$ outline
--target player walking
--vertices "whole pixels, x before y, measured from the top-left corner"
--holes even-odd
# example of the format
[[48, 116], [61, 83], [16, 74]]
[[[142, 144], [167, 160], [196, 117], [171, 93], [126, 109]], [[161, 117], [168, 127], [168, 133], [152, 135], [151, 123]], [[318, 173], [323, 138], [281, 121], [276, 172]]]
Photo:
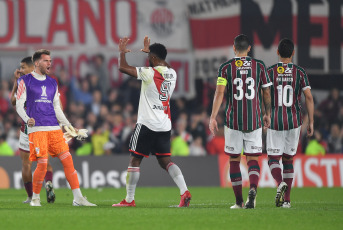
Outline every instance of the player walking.
[[127, 38], [120, 39], [119, 44], [120, 59], [119, 62], [119, 70], [142, 81], [141, 92], [138, 113], [138, 120], [130, 141], [129, 148], [131, 154], [129, 166], [127, 172], [127, 181], [126, 185], [127, 195], [125, 199], [119, 203], [111, 206], [118, 207], [129, 206], [136, 207], [134, 198], [136, 186], [140, 175], [140, 165], [143, 157], [149, 157], [150, 153], [156, 156], [160, 166], [168, 172], [180, 190], [181, 199], [179, 207], [188, 207], [191, 199], [191, 195], [187, 187], [181, 171], [179, 167], [171, 161], [170, 152], [171, 125], [170, 108], [169, 101], [175, 87], [177, 76], [175, 70], [171, 68], [165, 61], [167, 55], [167, 51], [164, 45], [157, 43], [150, 45], [150, 38], [144, 37], [144, 47], [142, 51], [148, 53], [149, 62], [151, 67], [134, 67], [127, 64], [126, 57], [126, 53], [131, 51], [126, 48], [127, 43], [129, 39]]
[[[20, 155], [22, 160], [22, 177], [24, 184], [25, 189], [27, 193], [27, 199], [22, 203], [30, 203], [32, 199], [32, 172], [31, 168], [33, 163], [29, 160], [30, 152], [29, 143], [29, 139], [27, 131], [27, 125], [23, 122], [22, 122], [20, 131], [19, 144]], [[16, 94], [18, 87], [17, 80], [20, 78], [18, 77], [31, 73], [34, 69], [31, 56], [21, 59], [19, 71], [18, 68], [14, 73], [15, 80], [11, 94], [11, 102], [13, 106], [16, 106]], [[55, 200], [55, 194], [53, 188], [52, 180], [53, 176], [53, 172], [52, 167], [48, 160], [47, 171], [45, 177], [45, 185], [47, 197], [47, 202], [52, 204]]]
[[246, 35], [241, 34], [235, 38], [233, 47], [236, 57], [222, 64], [218, 71], [217, 89], [215, 93], [209, 127], [213, 135], [218, 131], [218, 126], [216, 118], [223, 99], [225, 88], [227, 89], [227, 100], [225, 112], [225, 153], [230, 156], [230, 176], [237, 203], [230, 208], [235, 209], [244, 207], [242, 195], [242, 179], [240, 167], [241, 153], [243, 148], [247, 160], [250, 188], [245, 208], [255, 208], [257, 190], [260, 173], [260, 168], [258, 162], [258, 156], [260, 156], [262, 151], [262, 123], [261, 119], [262, 109], [262, 98], [261, 87], [263, 90], [263, 99], [266, 113], [263, 117], [264, 127], [270, 126], [270, 91], [269, 87], [271, 84], [264, 63], [248, 56], [251, 47], [248, 39]]
[[[31, 206], [41, 206], [40, 201], [40, 192], [47, 169], [48, 153], [53, 157], [58, 157], [63, 165], [66, 178], [70, 185], [74, 196], [73, 206], [97, 206], [89, 202], [82, 196], [76, 171], [74, 167], [72, 157], [69, 151], [69, 147], [59, 125], [59, 121], [64, 126], [69, 127], [67, 131], [74, 130], [65, 116], [62, 111], [60, 104], [57, 82], [52, 78], [46, 75], [50, 72], [51, 66], [50, 50], [38, 50], [33, 55], [32, 59], [34, 66], [34, 71], [21, 77], [18, 81], [18, 85], [16, 107], [17, 112], [23, 120], [28, 125], [28, 129], [30, 148], [30, 155], [29, 160], [33, 161], [37, 161], [37, 167], [33, 175], [33, 192], [32, 199], [30, 203]], [[23, 108], [26, 102], [26, 110]]]
[[[307, 132], [308, 137], [313, 135], [314, 109], [314, 104], [308, 77], [304, 69], [292, 63], [292, 59], [294, 54], [294, 43], [289, 39], [285, 38], [280, 41], [277, 52], [280, 62], [268, 68], [268, 73], [273, 84], [271, 87], [271, 125], [267, 132], [267, 143], [268, 163], [273, 177], [277, 182], [278, 186], [275, 201], [277, 207], [291, 208], [290, 193], [294, 175], [293, 162], [293, 157], [296, 153], [299, 139], [302, 121], [301, 104], [301, 92], [305, 97], [305, 101], [308, 113], [309, 121]], [[283, 165], [283, 178], [281, 172], [281, 167], [279, 162], [281, 157]]]

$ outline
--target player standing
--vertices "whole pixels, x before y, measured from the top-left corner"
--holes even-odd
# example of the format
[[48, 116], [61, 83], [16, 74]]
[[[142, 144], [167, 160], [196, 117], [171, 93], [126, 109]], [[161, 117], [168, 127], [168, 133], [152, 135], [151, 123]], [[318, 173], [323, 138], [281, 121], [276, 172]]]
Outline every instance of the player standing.
[[262, 61], [249, 57], [248, 54], [251, 48], [249, 41], [246, 35], [241, 34], [235, 38], [233, 47], [236, 57], [222, 64], [218, 71], [217, 89], [215, 93], [209, 127], [212, 134], [215, 135], [215, 131], [218, 131], [218, 126], [216, 118], [224, 96], [225, 88], [227, 89], [227, 102], [225, 112], [225, 153], [230, 156], [230, 176], [236, 200], [236, 204], [230, 207], [233, 209], [244, 207], [242, 195], [242, 179], [240, 167], [241, 153], [243, 148], [247, 160], [250, 188], [245, 208], [255, 208], [260, 169], [258, 162], [258, 158], [262, 153], [262, 123], [261, 119], [262, 109], [262, 98], [261, 87], [263, 90], [263, 99], [266, 113], [263, 118], [265, 128], [270, 125], [270, 91], [269, 87], [271, 83], [269, 79], [265, 65]]
[[[69, 151], [69, 147], [59, 125], [59, 121], [64, 126], [69, 127], [73, 130], [71, 125], [63, 113], [60, 104], [57, 82], [52, 78], [46, 75], [50, 72], [51, 66], [50, 50], [38, 50], [33, 54], [32, 59], [34, 66], [34, 71], [21, 77], [18, 81], [18, 85], [16, 107], [17, 112], [23, 120], [28, 125], [28, 129], [30, 148], [30, 155], [29, 159], [32, 161], [37, 161], [37, 167], [33, 175], [33, 192], [32, 199], [30, 203], [31, 206], [41, 206], [40, 201], [40, 192], [47, 169], [48, 153], [53, 157], [58, 157], [63, 165], [66, 178], [70, 185], [74, 196], [73, 206], [96, 206], [89, 202], [82, 196], [76, 171], [74, 167], [72, 157]], [[26, 102], [26, 110], [23, 108]]]
[[[33, 163], [29, 160], [30, 152], [29, 143], [29, 139], [27, 131], [27, 125], [23, 122], [22, 122], [20, 131], [19, 144], [20, 155], [22, 160], [22, 177], [25, 189], [27, 193], [28, 197], [23, 203], [30, 203], [32, 199], [32, 172], [31, 168]], [[15, 80], [11, 94], [11, 102], [13, 106], [16, 106], [16, 94], [18, 87], [17, 81], [19, 77], [30, 73], [35, 69], [32, 62], [32, 57], [26, 57], [21, 60], [19, 70], [17, 69], [14, 73]], [[52, 184], [53, 172], [52, 167], [49, 161], [48, 162], [47, 171], [45, 176], [45, 180], [46, 184], [45, 186], [47, 195], [47, 202], [52, 204], [55, 200], [55, 195]]]
[[[301, 92], [305, 97], [305, 101], [308, 113], [309, 122], [307, 130], [307, 136], [313, 136], [314, 108], [314, 104], [308, 77], [304, 69], [292, 63], [292, 59], [294, 54], [294, 43], [289, 39], [285, 38], [280, 41], [277, 52], [280, 62], [268, 68], [268, 73], [273, 84], [271, 87], [271, 125], [267, 132], [267, 143], [268, 163], [273, 177], [277, 182], [278, 186], [275, 201], [277, 207], [291, 208], [290, 193], [294, 175], [293, 162], [293, 157], [296, 153], [299, 139], [302, 121], [301, 104]], [[283, 178], [281, 172], [281, 167], [279, 162], [281, 157], [283, 165]]]
[[117, 204], [113, 204], [114, 207], [136, 206], [134, 198], [136, 186], [140, 175], [140, 165], [143, 157], [149, 157], [150, 152], [156, 156], [160, 166], [168, 172], [180, 190], [181, 199], [179, 207], [188, 207], [191, 199], [191, 195], [187, 187], [182, 173], [179, 167], [171, 161], [170, 152], [171, 125], [170, 108], [169, 101], [175, 87], [177, 76], [175, 70], [171, 68], [165, 61], [167, 55], [167, 51], [164, 45], [157, 43], [150, 45], [150, 38], [144, 37], [144, 47], [142, 51], [148, 53], [149, 63], [151, 67], [134, 67], [127, 64], [126, 57], [126, 53], [131, 51], [126, 48], [127, 43], [129, 39], [127, 38], [120, 39], [119, 44], [120, 59], [119, 62], [119, 70], [142, 81], [137, 123], [131, 138], [129, 146], [129, 150], [131, 154], [129, 166], [127, 172], [127, 180], [126, 185], [127, 195], [125, 199]]

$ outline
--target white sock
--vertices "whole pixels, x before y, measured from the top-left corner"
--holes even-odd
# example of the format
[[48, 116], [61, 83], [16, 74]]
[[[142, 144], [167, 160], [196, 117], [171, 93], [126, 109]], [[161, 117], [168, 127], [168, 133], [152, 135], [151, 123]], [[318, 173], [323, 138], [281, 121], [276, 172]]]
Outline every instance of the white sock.
[[183, 195], [188, 189], [186, 184], [182, 173], [180, 169], [176, 164], [172, 163], [171, 163], [167, 166], [167, 170], [169, 174], [172, 178], [180, 190], [180, 195]]
[[136, 186], [138, 182], [140, 175], [140, 168], [138, 167], [128, 167], [126, 181], [126, 186], [127, 194], [126, 199], [125, 197], [126, 202], [131, 203], [134, 199], [135, 192]]
[[36, 199], [39, 198], [40, 200], [40, 194], [37, 194], [33, 192], [32, 199]]
[[82, 197], [82, 194], [80, 188], [76, 188], [78, 189], [73, 189], [72, 191], [74, 198], [74, 200]]

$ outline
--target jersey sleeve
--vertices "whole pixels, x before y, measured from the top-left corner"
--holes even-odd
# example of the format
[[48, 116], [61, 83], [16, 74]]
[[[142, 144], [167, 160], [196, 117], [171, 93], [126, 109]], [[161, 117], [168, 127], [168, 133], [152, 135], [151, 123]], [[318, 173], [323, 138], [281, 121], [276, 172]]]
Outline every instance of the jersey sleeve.
[[272, 84], [269, 77], [268, 72], [265, 65], [263, 64], [265, 63], [260, 63], [261, 67], [260, 75], [261, 79], [262, 88], [265, 88], [271, 86]]
[[217, 79], [217, 85], [222, 85], [226, 86], [227, 84], [227, 71], [226, 71], [228, 67], [228, 65], [221, 65], [219, 69], [218, 68]]
[[24, 81], [21, 77], [19, 80], [18, 78], [19, 85], [18, 85], [16, 101], [16, 110], [18, 114], [23, 120], [26, 124], [30, 118], [27, 114], [24, 108], [24, 105], [26, 101], [27, 97], [26, 90], [26, 86]]
[[307, 73], [303, 70], [301, 70], [301, 77], [300, 82], [301, 80], [300, 84], [303, 91], [309, 88], [310, 89], [311, 89], [310, 84], [309, 82]]
[[153, 68], [149, 67], [136, 67], [137, 75], [137, 79], [144, 81], [148, 81], [152, 79], [154, 76], [154, 72]]

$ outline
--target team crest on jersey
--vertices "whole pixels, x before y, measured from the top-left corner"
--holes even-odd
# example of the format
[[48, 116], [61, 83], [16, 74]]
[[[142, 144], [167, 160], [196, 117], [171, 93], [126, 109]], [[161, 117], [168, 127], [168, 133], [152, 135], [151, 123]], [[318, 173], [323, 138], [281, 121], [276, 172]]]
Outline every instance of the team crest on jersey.
[[46, 88], [46, 86], [43, 86], [41, 87], [42, 91], [41, 97], [47, 97]]
[[284, 67], [281, 66], [277, 68], [277, 72], [280, 74], [283, 74], [285, 71]]
[[237, 60], [236, 62], [235, 60], [235, 64], [238, 68], [239, 67], [243, 66], [243, 61], [239, 60]]

